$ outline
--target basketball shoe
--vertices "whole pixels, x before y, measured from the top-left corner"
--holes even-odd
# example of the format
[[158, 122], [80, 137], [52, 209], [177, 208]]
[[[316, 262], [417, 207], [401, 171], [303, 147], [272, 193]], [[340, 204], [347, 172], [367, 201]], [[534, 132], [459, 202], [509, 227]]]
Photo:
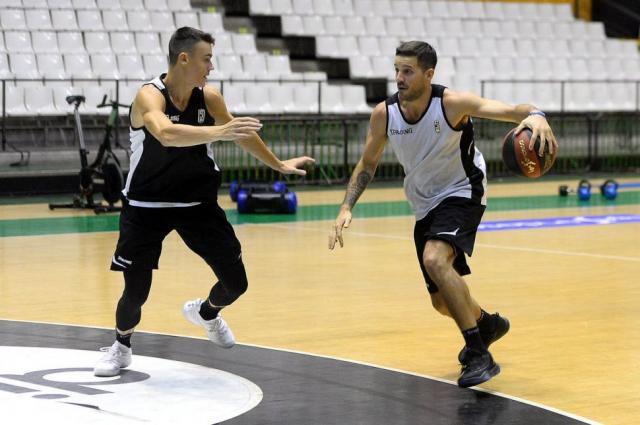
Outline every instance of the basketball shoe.
[[467, 351], [466, 358], [467, 363], [463, 364], [460, 376], [458, 379], [458, 386], [465, 388], [478, 385], [489, 380], [500, 372], [500, 368], [498, 364], [494, 362], [491, 354], [487, 350], [483, 353], [473, 349]]
[[128, 367], [131, 363], [132, 359], [132, 349], [124, 345], [117, 341], [115, 341], [111, 347], [104, 347], [99, 350], [105, 353], [94, 367], [94, 376], [107, 377], [115, 376], [120, 373], [120, 369]]
[[225, 321], [220, 314], [214, 319], [208, 321], [203, 319], [199, 313], [201, 304], [205, 301], [196, 298], [196, 300], [188, 301], [183, 305], [183, 314], [186, 319], [192, 323], [204, 327], [210, 341], [219, 346], [225, 348], [232, 348], [235, 344], [235, 337]]
[[[505, 335], [510, 330], [510, 323], [507, 318], [501, 317], [498, 312], [491, 315], [493, 322], [492, 329], [486, 331], [480, 330], [480, 335], [487, 348], [493, 343]], [[459, 364], [466, 364], [466, 357], [469, 350], [466, 346], [463, 347], [458, 356]]]

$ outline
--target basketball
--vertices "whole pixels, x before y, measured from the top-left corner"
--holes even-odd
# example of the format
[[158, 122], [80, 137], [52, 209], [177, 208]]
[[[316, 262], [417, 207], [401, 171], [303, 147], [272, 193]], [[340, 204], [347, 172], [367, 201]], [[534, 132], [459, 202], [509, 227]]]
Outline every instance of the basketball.
[[550, 154], [548, 145], [545, 146], [544, 154], [541, 158], [538, 154], [540, 143], [539, 139], [535, 141], [534, 149], [530, 151], [528, 145], [532, 135], [532, 131], [527, 128], [523, 129], [517, 136], [514, 136], [515, 128], [508, 132], [504, 139], [502, 149], [502, 157], [505, 164], [510, 171], [517, 175], [529, 178], [537, 178], [547, 173], [552, 166], [556, 157], [556, 153]]

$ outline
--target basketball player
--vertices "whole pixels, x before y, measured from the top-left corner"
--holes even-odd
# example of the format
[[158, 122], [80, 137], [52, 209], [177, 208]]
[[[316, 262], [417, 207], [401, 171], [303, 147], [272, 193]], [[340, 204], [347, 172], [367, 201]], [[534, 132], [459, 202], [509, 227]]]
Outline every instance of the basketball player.
[[141, 308], [148, 296], [152, 280], [152, 269], [157, 269], [163, 240], [169, 232], [175, 229], [189, 248], [205, 260], [218, 278], [205, 300], [188, 301], [182, 309], [187, 320], [205, 328], [210, 340], [221, 347], [230, 348], [235, 342], [233, 334], [219, 313], [247, 290], [247, 279], [241, 255], [241, 247], [224, 212], [217, 204], [217, 193], [220, 183], [220, 171], [213, 157], [212, 142], [232, 141], [271, 168], [285, 174], [306, 175], [303, 167], [315, 162], [310, 157], [302, 157], [281, 161], [265, 145], [256, 132], [261, 128], [260, 122], [252, 117], [236, 118], [231, 116], [219, 91], [206, 84], [207, 75], [213, 68], [211, 60], [214, 41], [211, 35], [193, 28], [183, 27], [174, 32], [169, 43], [169, 71], [143, 85], [138, 91], [130, 110], [130, 135], [132, 150], [130, 170], [123, 192], [126, 198], [120, 217], [120, 235], [110, 269], [124, 273], [124, 290], [116, 309], [116, 340], [93, 369], [96, 376], [114, 376], [131, 363], [131, 337], [141, 318]]
[[378, 163], [388, 140], [405, 172], [404, 189], [416, 218], [414, 236], [418, 259], [434, 308], [442, 314], [454, 319], [464, 337], [465, 345], [458, 357], [463, 369], [457, 383], [462, 387], [477, 385], [488, 380], [501, 371], [486, 348], [509, 331], [509, 321], [498, 314], [487, 314], [472, 297], [462, 276], [471, 273], [464, 256], [472, 254], [477, 229], [486, 206], [486, 169], [482, 154], [475, 148], [472, 117], [476, 117], [520, 123], [516, 131], [528, 127], [533, 131], [529, 150], [538, 136], [541, 141], [539, 155], [547, 144], [552, 152], [558, 146], [543, 113], [531, 105], [523, 104], [515, 106], [479, 97], [471, 93], [455, 91], [432, 83], [437, 60], [436, 52], [429, 44], [418, 41], [409, 41], [401, 44], [396, 50], [395, 65], [398, 92], [374, 108], [363, 154], [352, 174], [343, 203], [329, 237], [329, 249], [333, 249], [337, 241], [343, 247], [343, 228], [348, 228], [352, 220], [352, 209], [374, 175]]

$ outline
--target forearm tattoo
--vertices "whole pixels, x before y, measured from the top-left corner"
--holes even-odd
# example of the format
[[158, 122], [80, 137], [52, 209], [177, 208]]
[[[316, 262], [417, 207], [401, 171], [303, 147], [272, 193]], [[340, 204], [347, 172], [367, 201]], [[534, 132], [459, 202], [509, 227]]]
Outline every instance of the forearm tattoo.
[[351, 208], [353, 208], [357, 201], [364, 191], [368, 184], [372, 180], [372, 176], [369, 172], [362, 170], [356, 177], [349, 182], [343, 203], [345, 205], [347, 205]]

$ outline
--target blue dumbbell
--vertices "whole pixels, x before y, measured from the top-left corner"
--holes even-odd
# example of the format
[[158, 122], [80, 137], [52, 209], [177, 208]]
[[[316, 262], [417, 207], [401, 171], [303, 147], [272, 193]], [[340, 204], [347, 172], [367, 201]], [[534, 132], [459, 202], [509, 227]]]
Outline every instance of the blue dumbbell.
[[584, 179], [579, 182], [578, 186], [577, 193], [579, 200], [584, 201], [588, 201], [591, 197], [591, 184], [588, 180]]
[[618, 188], [618, 184], [615, 180], [609, 179], [604, 182], [600, 187], [601, 194], [608, 200], [614, 200], [617, 196]]

